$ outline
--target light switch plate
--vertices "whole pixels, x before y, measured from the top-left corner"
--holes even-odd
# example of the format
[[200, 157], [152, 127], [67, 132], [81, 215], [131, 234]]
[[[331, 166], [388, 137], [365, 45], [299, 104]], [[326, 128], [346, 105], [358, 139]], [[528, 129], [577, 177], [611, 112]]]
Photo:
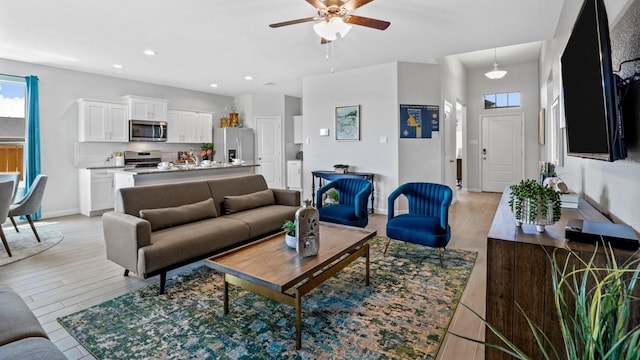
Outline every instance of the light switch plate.
[[320, 136], [329, 136], [329, 129], [327, 128], [321, 128], [320, 131]]

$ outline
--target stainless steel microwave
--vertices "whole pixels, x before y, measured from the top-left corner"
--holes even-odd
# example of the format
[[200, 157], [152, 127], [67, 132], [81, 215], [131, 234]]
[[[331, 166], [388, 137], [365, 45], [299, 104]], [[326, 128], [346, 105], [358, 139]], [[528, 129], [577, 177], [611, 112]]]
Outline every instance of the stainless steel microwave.
[[162, 142], [167, 141], [167, 122], [161, 121], [130, 120], [129, 133], [129, 141], [139, 141]]

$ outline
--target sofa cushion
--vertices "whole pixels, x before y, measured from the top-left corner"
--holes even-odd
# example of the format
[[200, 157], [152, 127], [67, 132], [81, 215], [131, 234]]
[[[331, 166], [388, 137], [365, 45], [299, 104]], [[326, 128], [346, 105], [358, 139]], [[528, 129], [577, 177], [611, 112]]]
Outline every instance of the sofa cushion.
[[226, 215], [231, 214], [268, 205], [276, 204], [272, 190], [268, 189], [267, 190], [259, 191], [244, 195], [232, 196], [224, 196], [224, 209]]
[[0, 359], [47, 360], [65, 360], [68, 358], [49, 340], [42, 337], [29, 337], [5, 345], [0, 347]]
[[210, 218], [216, 217], [217, 213], [215, 208], [213, 198], [191, 204], [174, 207], [150, 209], [144, 209], [140, 210], [140, 217], [150, 222], [152, 231], [155, 231], [184, 224]]
[[18, 294], [8, 287], [0, 287], [0, 312], [2, 316], [0, 320], [0, 346], [4, 345], [23, 338], [30, 337], [40, 337], [47, 338], [47, 334], [38, 321], [36, 317]]
[[232, 247], [250, 239], [249, 227], [243, 222], [223, 216], [162, 230], [152, 233], [151, 238], [152, 244], [138, 249], [139, 263], [139, 275], [145, 276], [149, 273], [169, 266], [196, 258]]
[[269, 205], [243, 211], [239, 213], [225, 215], [224, 218], [234, 219], [244, 222], [249, 229], [251, 238], [255, 238], [262, 237], [266, 235], [280, 230], [283, 223], [288, 220], [292, 220], [295, 218], [295, 214], [299, 207], [295, 206], [275, 205]]
[[235, 196], [244, 195], [268, 189], [266, 181], [262, 175], [258, 174], [250, 175], [207, 180], [210, 191], [210, 195], [214, 200], [218, 214], [224, 214], [224, 196]]

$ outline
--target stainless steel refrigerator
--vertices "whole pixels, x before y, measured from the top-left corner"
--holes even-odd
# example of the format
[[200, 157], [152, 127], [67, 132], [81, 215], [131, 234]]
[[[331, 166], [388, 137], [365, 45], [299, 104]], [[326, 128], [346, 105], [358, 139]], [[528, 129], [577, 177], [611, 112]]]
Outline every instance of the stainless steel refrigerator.
[[249, 128], [225, 127], [227, 128], [218, 128], [214, 129], [214, 146], [216, 153], [213, 160], [224, 163], [231, 163], [233, 158], [238, 158], [248, 163], [255, 163], [255, 157], [254, 134], [253, 129]]

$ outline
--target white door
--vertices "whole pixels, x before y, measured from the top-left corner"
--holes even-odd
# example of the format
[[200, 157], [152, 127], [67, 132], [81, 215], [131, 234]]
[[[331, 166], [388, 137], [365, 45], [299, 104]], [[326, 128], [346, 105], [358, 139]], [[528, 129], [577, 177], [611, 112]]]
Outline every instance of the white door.
[[453, 199], [454, 203], [457, 198], [456, 173], [455, 175], [456, 168], [455, 159], [455, 123], [452, 119], [452, 105], [448, 102], [444, 100], [444, 109], [443, 114], [444, 120], [441, 125], [443, 128], [441, 134], [443, 139], [444, 153], [444, 183], [453, 190]]
[[283, 144], [282, 139], [282, 121], [280, 116], [259, 116], [255, 117], [257, 142], [256, 140], [258, 164], [261, 166], [257, 167], [257, 172], [263, 175], [269, 187], [278, 188], [283, 188], [283, 153], [282, 148]]
[[482, 191], [493, 192], [503, 192], [505, 187], [517, 183], [524, 178], [523, 159], [524, 155], [523, 144], [523, 114], [517, 115], [482, 116], [482, 134], [481, 145]]

